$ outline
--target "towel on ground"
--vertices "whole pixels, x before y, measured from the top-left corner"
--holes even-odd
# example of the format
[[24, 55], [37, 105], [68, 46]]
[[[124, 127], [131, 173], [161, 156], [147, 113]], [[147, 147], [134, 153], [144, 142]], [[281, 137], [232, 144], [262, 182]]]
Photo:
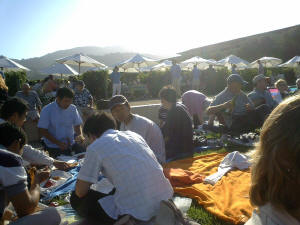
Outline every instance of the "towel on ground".
[[[243, 171], [237, 170], [232, 170], [224, 176], [213, 187], [211, 184], [199, 183], [183, 187], [174, 187], [175, 193], [194, 199], [208, 211], [223, 220], [236, 224], [245, 223], [251, 216], [253, 209], [249, 200], [250, 178], [250, 170], [248, 169]], [[227, 153], [221, 154], [215, 153], [171, 162], [165, 165], [165, 168], [179, 168], [207, 176], [211, 175], [217, 172], [219, 166]]]
[[197, 173], [192, 172], [187, 170], [185, 170], [178, 168], [164, 168], [163, 172], [166, 177], [167, 178], [168, 178], [170, 182], [173, 187], [179, 187], [203, 182], [203, 181], [205, 177]]

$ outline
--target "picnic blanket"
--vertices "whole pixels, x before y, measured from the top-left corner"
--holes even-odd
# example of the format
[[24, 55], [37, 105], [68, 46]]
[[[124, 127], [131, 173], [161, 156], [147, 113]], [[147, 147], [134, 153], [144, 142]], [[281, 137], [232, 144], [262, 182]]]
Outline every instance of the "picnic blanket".
[[[250, 170], [248, 169], [243, 171], [236, 170], [231, 171], [214, 185], [209, 184], [199, 183], [182, 187], [174, 187], [175, 193], [194, 199], [208, 211], [223, 220], [236, 224], [245, 223], [251, 216], [253, 209], [249, 200], [250, 178]], [[180, 160], [168, 163], [163, 167], [168, 168], [179, 168], [207, 176], [211, 175], [217, 172], [219, 165], [227, 153], [218, 154], [216, 153]]]
[[169, 179], [170, 182], [173, 187], [177, 187], [189, 185], [203, 182], [204, 178], [204, 176], [202, 176], [199, 174], [186, 170], [185, 170], [178, 168], [164, 168], [163, 170], [165, 177]]

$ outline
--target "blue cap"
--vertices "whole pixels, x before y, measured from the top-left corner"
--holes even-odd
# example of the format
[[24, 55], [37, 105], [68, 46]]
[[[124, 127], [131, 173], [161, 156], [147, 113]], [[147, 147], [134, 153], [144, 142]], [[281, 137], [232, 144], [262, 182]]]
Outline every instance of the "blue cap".
[[237, 82], [241, 84], [242, 85], [246, 85], [249, 83], [247, 82], [238, 74], [231, 74], [227, 79], [227, 84], [234, 83], [232, 82]]

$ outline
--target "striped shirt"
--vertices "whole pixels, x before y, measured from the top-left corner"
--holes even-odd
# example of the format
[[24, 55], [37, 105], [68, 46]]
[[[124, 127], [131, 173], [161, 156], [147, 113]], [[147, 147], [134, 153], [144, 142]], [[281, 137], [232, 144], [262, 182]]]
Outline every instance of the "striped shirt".
[[8, 204], [7, 199], [8, 199], [20, 193], [25, 191], [27, 188], [27, 175], [23, 165], [22, 157], [7, 150], [6, 150], [4, 146], [0, 145], [0, 218], [1, 218], [5, 208]]

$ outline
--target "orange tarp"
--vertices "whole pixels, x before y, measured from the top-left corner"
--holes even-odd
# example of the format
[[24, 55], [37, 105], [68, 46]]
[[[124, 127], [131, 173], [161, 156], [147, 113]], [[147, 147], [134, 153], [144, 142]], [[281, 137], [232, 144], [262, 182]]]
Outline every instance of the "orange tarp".
[[[174, 187], [174, 192], [184, 196], [189, 197], [194, 199], [208, 211], [220, 218], [231, 223], [238, 224], [246, 222], [251, 216], [253, 208], [250, 203], [249, 199], [250, 179], [250, 169], [242, 171], [235, 170], [228, 173], [219, 180], [214, 186], [209, 184], [200, 183], [182, 187]], [[207, 155], [201, 156], [170, 162], [163, 167], [168, 168], [179, 168], [206, 176], [210, 175], [216, 172], [220, 163], [227, 154], [220, 154], [214, 153]]]

